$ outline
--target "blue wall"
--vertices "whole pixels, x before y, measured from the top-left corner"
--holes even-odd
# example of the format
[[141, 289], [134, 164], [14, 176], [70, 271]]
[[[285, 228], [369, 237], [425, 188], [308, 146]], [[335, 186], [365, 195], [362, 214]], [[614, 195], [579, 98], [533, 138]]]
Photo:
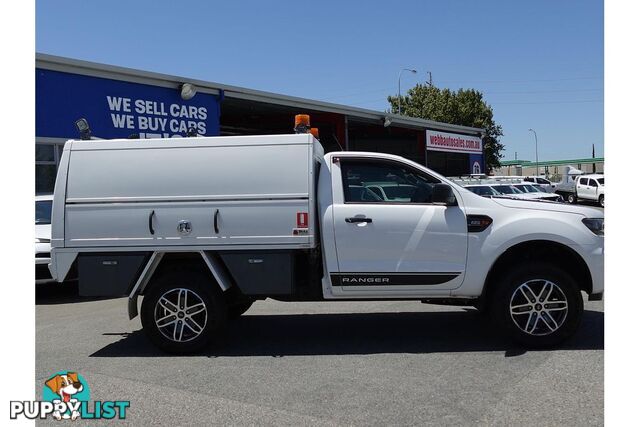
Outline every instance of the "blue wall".
[[125, 138], [132, 134], [140, 134], [140, 138], [184, 136], [189, 127], [194, 126], [201, 135], [216, 136], [220, 133], [219, 118], [220, 114], [219, 97], [211, 94], [198, 93], [189, 101], [182, 100], [179, 90], [149, 85], [42, 69], [36, 69], [36, 137], [79, 138], [74, 122], [81, 117], [88, 119], [93, 136], [104, 138]]
[[[470, 152], [469, 157], [469, 173], [484, 173], [484, 164], [483, 155], [481, 154], [471, 154]], [[475, 163], [477, 162], [480, 168], [479, 172], [475, 171], [474, 170], [474, 163]]]

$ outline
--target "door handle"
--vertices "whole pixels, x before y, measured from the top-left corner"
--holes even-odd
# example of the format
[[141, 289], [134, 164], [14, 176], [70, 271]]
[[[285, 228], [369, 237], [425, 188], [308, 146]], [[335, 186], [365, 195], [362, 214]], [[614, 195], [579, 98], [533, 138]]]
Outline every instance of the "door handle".
[[371, 218], [361, 217], [348, 217], [344, 220], [348, 223], [372, 223], [373, 220]]
[[148, 218], [148, 225], [150, 234], [154, 235], [155, 233], [155, 231], [153, 227], [153, 217], [155, 216], [155, 212], [156, 211], [152, 210], [149, 215]]
[[219, 209], [217, 209], [215, 210], [214, 219], [214, 230], [217, 235], [219, 232], [218, 223]]

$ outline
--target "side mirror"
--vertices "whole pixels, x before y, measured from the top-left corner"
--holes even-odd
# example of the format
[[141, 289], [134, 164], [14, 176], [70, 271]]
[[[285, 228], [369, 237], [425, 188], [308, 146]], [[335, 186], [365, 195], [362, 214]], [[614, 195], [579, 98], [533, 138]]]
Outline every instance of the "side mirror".
[[442, 183], [438, 183], [433, 186], [432, 200], [433, 204], [437, 205], [452, 206], [457, 206], [457, 201], [453, 192], [452, 188], [447, 184]]

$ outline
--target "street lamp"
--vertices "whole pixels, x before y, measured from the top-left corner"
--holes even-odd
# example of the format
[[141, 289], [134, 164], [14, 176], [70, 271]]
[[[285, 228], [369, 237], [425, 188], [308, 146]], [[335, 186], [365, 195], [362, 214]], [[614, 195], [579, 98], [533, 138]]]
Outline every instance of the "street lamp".
[[535, 139], [535, 148], [536, 168], [536, 175], [539, 176], [538, 154], [538, 143], [537, 134], [535, 130], [530, 128], [528, 130], [532, 132], [533, 132]]
[[417, 71], [418, 70], [412, 69], [404, 68], [399, 72], [398, 79], [398, 114], [401, 114], [401, 78], [403, 71], [408, 71], [416, 75]]

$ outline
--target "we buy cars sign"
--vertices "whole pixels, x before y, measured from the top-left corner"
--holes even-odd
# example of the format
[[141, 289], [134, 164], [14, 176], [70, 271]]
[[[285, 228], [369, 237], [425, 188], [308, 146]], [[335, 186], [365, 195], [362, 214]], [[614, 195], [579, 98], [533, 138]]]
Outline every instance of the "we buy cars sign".
[[482, 141], [480, 137], [449, 133], [430, 130], [426, 130], [426, 149], [431, 150], [453, 152], [469, 153], [482, 154], [483, 150], [482, 145]]

